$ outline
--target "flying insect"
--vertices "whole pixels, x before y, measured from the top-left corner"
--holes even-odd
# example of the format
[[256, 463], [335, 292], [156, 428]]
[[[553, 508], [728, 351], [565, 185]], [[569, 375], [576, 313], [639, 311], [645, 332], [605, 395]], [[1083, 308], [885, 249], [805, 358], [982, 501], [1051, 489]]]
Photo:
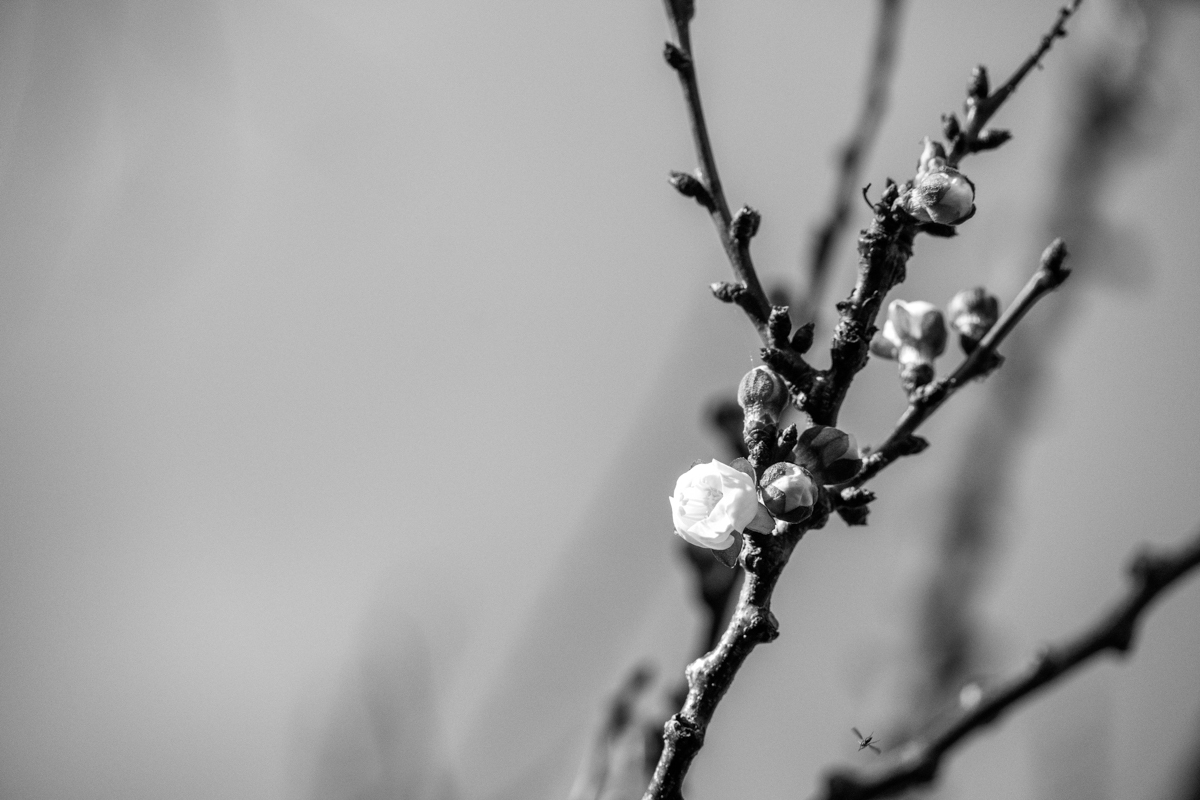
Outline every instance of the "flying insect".
[[864, 737], [858, 729], [855, 727], [851, 730], [859, 740], [859, 746], [858, 748], [860, 751], [865, 748], [869, 748], [877, 754], [881, 754], [881, 750], [873, 743], [874, 739], [874, 733]]

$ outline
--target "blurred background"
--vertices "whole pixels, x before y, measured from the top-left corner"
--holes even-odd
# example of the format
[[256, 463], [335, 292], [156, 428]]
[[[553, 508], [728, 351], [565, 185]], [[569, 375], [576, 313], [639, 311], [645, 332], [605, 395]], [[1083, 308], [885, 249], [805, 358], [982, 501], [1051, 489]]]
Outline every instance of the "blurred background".
[[[730, 455], [707, 417], [757, 359], [757, 338], [738, 310], [712, 300], [707, 284], [731, 277], [706, 215], [667, 186], [666, 171], [695, 166], [679, 85], [659, 55], [668, 30], [660, 3], [135, 1], [10, 2], [0, 4], [0, 790], [2, 798], [400, 798], [462, 800], [567, 796], [612, 694], [638, 662], [658, 669], [648, 697], [668, 692], [705, 634], [688, 563], [671, 531], [666, 496], [692, 461]], [[802, 541], [775, 597], [782, 637], [754, 654], [718, 712], [692, 774], [689, 797], [806, 798], [831, 764], [878, 765], [849, 730], [875, 731], [886, 751], [951, 710], [962, 684], [995, 681], [1087, 622], [1123, 591], [1123, 567], [1139, 543], [1177, 543], [1200, 521], [1200, 353], [1191, 336], [1200, 297], [1200, 156], [1200, 14], [1196, 3], [1087, 1], [1052, 52], [994, 120], [1014, 141], [963, 163], [977, 187], [978, 213], [952, 241], [921, 237], [898, 298], [946, 303], [957, 290], [984, 283], [1008, 302], [1054, 235], [1067, 238], [1076, 277], [1028, 317], [999, 375], [960, 394], [924, 428], [932, 447], [881, 474], [869, 527], [849, 528], [837, 518]], [[857, 117], [878, 4], [700, 1], [692, 33], [711, 131], [730, 203], [763, 211], [754, 252], [767, 286], [797, 299], [813, 232], [831, 205], [837, 149]], [[1191, 581], [1152, 611], [1132, 658], [1098, 662], [970, 742], [950, 760], [940, 797], [1183, 799], [1200, 756], [1200, 581]], [[998, 83], [1030, 52], [1058, 9], [1044, 0], [973, 4], [928, 0], [904, 6], [890, 109], [862, 174], [875, 186], [911, 175], [921, 144], [961, 102], [972, 65], [986, 63]], [[839, 423], [865, 444], [882, 441], [905, 406], [893, 364], [875, 360], [860, 375]], [[812, 358], [823, 367], [832, 303], [850, 290], [854, 231], [839, 247]], [[853, 204], [853, 230], [867, 223], [866, 205]]]

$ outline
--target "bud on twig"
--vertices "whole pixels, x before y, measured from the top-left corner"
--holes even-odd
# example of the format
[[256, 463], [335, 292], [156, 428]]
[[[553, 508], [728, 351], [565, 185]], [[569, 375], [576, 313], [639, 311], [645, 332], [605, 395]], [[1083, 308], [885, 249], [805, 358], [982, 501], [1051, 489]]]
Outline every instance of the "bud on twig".
[[691, 68], [692, 64], [691, 58], [676, 45], [669, 41], [664, 44], [664, 50], [663, 54], [665, 60], [671, 68], [681, 73]]
[[1012, 135], [1010, 131], [1003, 129], [995, 129], [990, 128], [982, 130], [971, 144], [970, 148], [972, 152], [980, 152], [994, 149], [999, 147], [1011, 139]]
[[811, 514], [818, 495], [818, 488], [814, 479], [808, 470], [789, 462], [779, 462], [767, 468], [760, 482], [763, 503], [772, 516], [786, 522], [799, 522], [808, 518]]
[[683, 196], [692, 198], [710, 211], [713, 206], [713, 201], [707, 187], [696, 177], [687, 173], [672, 170], [669, 177], [669, 182]]
[[959, 120], [955, 114], [951, 113], [942, 115], [943, 133], [947, 140], [952, 143], [959, 135], [961, 131]]
[[756, 233], [761, 222], [761, 216], [758, 211], [748, 206], [743, 206], [734, 216], [730, 224], [729, 235], [734, 242], [740, 245], [747, 243]]
[[961, 348], [968, 354], [974, 351], [981, 339], [999, 318], [999, 306], [998, 299], [981, 286], [957, 293], [947, 306], [947, 314], [950, 324], [959, 334]]
[[791, 328], [791, 321], [788, 306], [773, 306], [768, 319], [768, 330], [774, 345], [781, 347], [786, 346]]
[[797, 329], [793, 334], [791, 340], [791, 347], [798, 353], [802, 355], [808, 352], [812, 345], [814, 339], [815, 323], [809, 322]]
[[768, 435], [772, 435], [778, 424], [780, 415], [789, 401], [789, 393], [785, 382], [777, 373], [765, 366], [759, 366], [746, 373], [739, 385], [737, 399], [744, 412], [744, 422], [743, 429], [745, 441], [748, 445]]
[[1068, 254], [1064, 240], [1057, 237], [1044, 251], [1041, 257], [1040, 271], [1045, 274], [1050, 282], [1050, 288], [1055, 287], [1062, 283], [1070, 274], [1070, 269], [1063, 265]]
[[710, 290], [717, 299], [723, 302], [730, 303], [738, 303], [747, 290], [744, 284], [731, 282], [715, 282], [709, 285]]
[[968, 97], [980, 100], [986, 99], [989, 95], [990, 91], [988, 73], [985, 65], [979, 65], [972, 69], [971, 77], [967, 85], [967, 93]]
[[956, 225], [966, 221], [975, 213], [975, 185], [958, 170], [948, 165], [945, 151], [941, 144], [925, 137], [924, 147], [912, 185], [904, 193], [900, 199], [901, 208], [920, 222], [944, 225]]

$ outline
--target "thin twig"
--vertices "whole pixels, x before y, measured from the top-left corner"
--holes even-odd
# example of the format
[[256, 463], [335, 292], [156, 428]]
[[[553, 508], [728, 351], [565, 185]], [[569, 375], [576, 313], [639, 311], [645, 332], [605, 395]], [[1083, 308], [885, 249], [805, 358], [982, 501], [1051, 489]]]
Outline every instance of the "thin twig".
[[1040, 266], [994, 326], [988, 331], [977, 347], [949, 377], [934, 382], [915, 395], [893, 431], [882, 445], [864, 459], [863, 467], [850, 484], [854, 488], [860, 486], [898, 458], [922, 450], [923, 446], [913, 435], [918, 427], [952, 395], [973, 379], [984, 376], [998, 364], [997, 349], [1025, 314], [1043, 297], [1062, 283], [1070, 273], [1063, 263], [1067, 254], [1062, 239], [1056, 239], [1043, 253]]
[[906, 749], [896, 767], [872, 778], [862, 778], [853, 773], [843, 771], [829, 775], [823, 797], [827, 800], [862, 800], [893, 795], [913, 786], [928, 783], [934, 779], [943, 756], [973, 732], [994, 722], [1013, 706], [1046, 686], [1070, 673], [1097, 655], [1110, 650], [1123, 655], [1131, 650], [1139, 618], [1161, 592], [1200, 564], [1200, 539], [1199, 535], [1172, 553], [1143, 552], [1134, 559], [1129, 570], [1134, 584], [1126, 596], [1089, 628], [1059, 646], [1044, 648], [1026, 669], [987, 692], [980, 701], [928, 740], [914, 742]]
[[855, 127], [840, 151], [839, 171], [830, 214], [814, 235], [809, 265], [807, 294], [795, 318], [805, 322], [815, 318], [832, 265], [837, 245], [847, 228], [853, 203], [858, 200], [865, 158], [876, 140], [887, 107], [904, 0], [880, 0], [879, 11], [863, 103]]
[[1066, 22], [1077, 10], [1083, 0], [1072, 0], [1071, 4], [1061, 7], [1053, 27], [1042, 37], [1037, 48], [995, 92], [988, 94], [986, 72], [982, 66], [977, 69], [972, 81], [966, 107], [966, 128], [955, 138], [948, 159], [949, 166], [957, 166], [963, 157], [972, 152], [990, 147], [980, 147], [980, 135], [991, 118], [1033, 68], [1040, 65], [1040, 61], [1051, 48], [1056, 39], [1067, 37]]
[[[664, 56], [679, 78], [686, 101], [696, 153], [700, 164], [698, 177], [704, 190], [695, 198], [708, 208], [736, 278], [744, 289], [744, 293], [738, 301], [751, 319], [766, 344], [771, 342], [767, 327], [771, 305], [758, 279], [749, 251], [749, 241], [758, 222], [751, 223], [740, 231], [735, 229], [734, 220], [723, 190], [703, 112], [690, 39], [690, 21], [692, 14], [692, 4], [686, 0], [663, 0], [676, 33], [677, 43], [667, 42]], [[746, 213], [757, 216], [757, 212], [745, 208], [739, 215]]]

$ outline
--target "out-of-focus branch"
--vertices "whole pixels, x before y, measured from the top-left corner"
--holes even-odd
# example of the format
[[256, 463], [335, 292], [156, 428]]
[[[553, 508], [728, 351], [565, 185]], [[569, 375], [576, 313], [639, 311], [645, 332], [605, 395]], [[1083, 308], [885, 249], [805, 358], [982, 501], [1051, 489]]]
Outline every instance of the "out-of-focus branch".
[[852, 487], [860, 486], [899, 457], [921, 451], [923, 444], [914, 441], [915, 430], [951, 396], [969, 381], [984, 376], [998, 365], [997, 349], [1025, 314], [1043, 297], [1062, 283], [1070, 273], [1063, 263], [1067, 254], [1063, 241], [1057, 238], [1043, 253], [1040, 266], [994, 326], [988, 331], [977, 347], [952, 374], [925, 387], [915, 395], [893, 431], [881, 446], [864, 459], [863, 467], [851, 483]]
[[862, 107], [852, 133], [841, 148], [839, 159], [839, 170], [829, 216], [814, 234], [808, 268], [808, 287], [804, 300], [794, 316], [805, 323], [815, 318], [833, 262], [837, 245], [848, 227], [852, 204], [858, 200], [864, 162], [877, 137], [887, 107], [904, 0], [879, 0], [879, 13]]
[[1073, 0], [1070, 4], [1061, 8], [1053, 26], [1042, 38], [1038, 46], [1003, 85], [994, 92], [989, 93], [987, 71], [982, 65], [976, 68], [968, 88], [968, 97], [966, 103], [966, 126], [951, 137], [952, 147], [947, 159], [950, 166], [955, 166], [969, 153], [994, 148], [1009, 138], [1006, 132], [1001, 136], [989, 136], [984, 133], [986, 125], [1031, 70], [1038, 65], [1057, 39], [1067, 36], [1065, 24], [1078, 8], [1083, 0]]
[[1079, 635], [1057, 646], [1044, 648], [1025, 670], [986, 692], [978, 702], [930, 738], [912, 743], [903, 750], [898, 765], [869, 779], [847, 771], [836, 772], [828, 777], [823, 798], [827, 800], [863, 800], [894, 795], [910, 787], [931, 782], [935, 778], [943, 756], [976, 730], [993, 723], [1018, 703], [1044, 687], [1067, 675], [1100, 654], [1109, 651], [1125, 654], [1132, 648], [1138, 621], [1143, 613], [1162, 592], [1200, 564], [1200, 534], [1173, 552], [1143, 552], [1134, 559], [1129, 570], [1134, 584], [1125, 598]]
[[633, 708], [653, 678], [653, 671], [647, 664], [639, 664], [631, 670], [609, 703], [604, 720], [580, 767], [579, 772], [568, 796], [568, 800], [600, 800], [610, 776], [613, 747], [636, 721]]

